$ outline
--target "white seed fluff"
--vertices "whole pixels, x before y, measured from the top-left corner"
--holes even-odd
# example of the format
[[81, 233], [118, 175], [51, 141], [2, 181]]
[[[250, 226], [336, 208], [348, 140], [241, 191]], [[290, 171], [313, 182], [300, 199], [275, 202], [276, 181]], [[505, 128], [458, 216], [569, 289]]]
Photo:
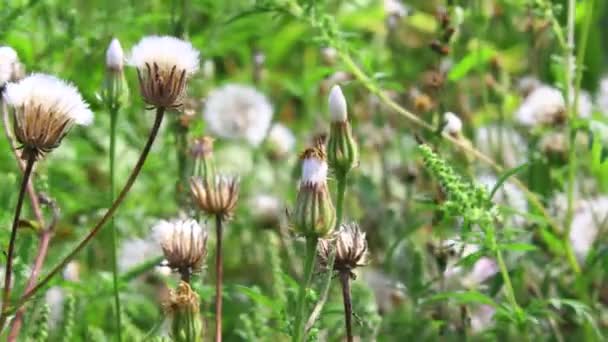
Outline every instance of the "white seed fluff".
[[281, 155], [284, 155], [290, 152], [294, 147], [296, 142], [296, 138], [290, 129], [284, 125], [280, 123], [274, 123], [271, 128], [266, 139], [268, 143], [274, 149]]
[[176, 246], [184, 250], [182, 251], [192, 255], [204, 253], [207, 236], [206, 230], [201, 227], [198, 222], [192, 219], [177, 219], [172, 221], [160, 220], [153, 228], [153, 236], [165, 252], [165, 256], [168, 258], [167, 252], [174, 252]]
[[327, 162], [313, 157], [309, 157], [304, 159], [302, 163], [302, 176], [301, 181], [306, 185], [318, 185], [323, 184], [326, 182], [328, 167]]
[[152, 68], [155, 63], [161, 70], [170, 71], [174, 66], [177, 72], [185, 71], [187, 76], [194, 74], [199, 68], [199, 51], [194, 48], [191, 43], [174, 37], [166, 36], [149, 36], [143, 38], [132, 48], [128, 62], [128, 64], [141, 70], [145, 69], [147, 64]]
[[124, 65], [124, 53], [121, 45], [118, 39], [113, 38], [106, 52], [106, 64], [107, 68], [114, 70], [122, 70]]
[[250, 144], [257, 147], [265, 138], [271, 123], [273, 115], [273, 108], [266, 96], [259, 92], [254, 88], [247, 86], [235, 84], [228, 84], [214, 90], [208, 95], [203, 112], [204, 119], [212, 133], [223, 138], [234, 139], [244, 139]]
[[93, 114], [88, 105], [83, 99], [76, 87], [69, 83], [53, 76], [44, 74], [33, 74], [16, 83], [11, 83], [7, 84], [4, 96], [5, 101], [11, 106], [18, 108], [22, 107], [39, 108], [41, 112], [46, 113], [54, 112], [58, 114], [67, 116], [76, 123], [82, 125], [88, 125], [92, 123], [93, 119]]
[[346, 100], [343, 94], [341, 89], [339, 85], [334, 85], [331, 89], [328, 100], [329, 109], [331, 116], [331, 122], [347, 122], [347, 105]]
[[541, 86], [534, 89], [524, 100], [515, 114], [516, 121], [521, 125], [529, 127], [540, 125], [553, 123], [558, 116], [565, 111], [565, 100], [561, 93], [558, 89], [548, 86]]
[[13, 74], [14, 66], [18, 61], [18, 57], [16, 51], [10, 47], [6, 46], [0, 46], [0, 86], [4, 85], [6, 82], [10, 81]]
[[444, 121], [443, 132], [452, 135], [457, 135], [461, 133], [463, 124], [462, 123], [461, 119], [455, 114], [451, 112], [446, 112], [444, 115]]

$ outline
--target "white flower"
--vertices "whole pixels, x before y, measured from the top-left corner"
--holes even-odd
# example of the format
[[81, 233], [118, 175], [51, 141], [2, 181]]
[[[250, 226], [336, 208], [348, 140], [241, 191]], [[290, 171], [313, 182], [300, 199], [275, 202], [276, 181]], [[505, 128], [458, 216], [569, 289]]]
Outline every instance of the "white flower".
[[517, 89], [524, 97], [529, 95], [532, 91], [541, 86], [542, 84], [536, 77], [532, 76], [524, 76], [518, 81], [517, 85]]
[[608, 197], [602, 196], [596, 198], [580, 201], [576, 209], [574, 217], [571, 225], [571, 229], [569, 237], [576, 255], [579, 260], [584, 261], [597, 237], [600, 228], [608, 216]]
[[[589, 92], [585, 91], [586, 90], [582, 90], [579, 92], [578, 105], [578, 113], [579, 117], [584, 118], [590, 118], [593, 112], [593, 105], [592, 98]], [[574, 101], [574, 99], [571, 100]]]
[[331, 122], [347, 122], [347, 105], [346, 100], [339, 85], [334, 85], [331, 89], [328, 100], [329, 109], [331, 116]]
[[123, 69], [124, 63], [124, 53], [120, 43], [118, 39], [113, 38], [106, 52], [106, 66], [108, 69], [115, 70], [119, 71]]
[[470, 288], [474, 288], [478, 286], [493, 276], [499, 271], [497, 263], [493, 260], [487, 257], [482, 257], [476, 261], [472, 269], [468, 274], [463, 277], [461, 281], [464, 286]]
[[294, 147], [296, 142], [296, 138], [290, 129], [284, 125], [280, 123], [276, 123], [272, 125], [266, 138], [266, 140], [272, 150], [273, 153], [280, 157], [287, 155]]
[[408, 8], [404, 5], [398, 0], [384, 0], [384, 9], [386, 16], [404, 17], [409, 13]]
[[608, 116], [608, 76], [605, 76], [601, 79], [598, 92], [596, 95], [596, 100], [598, 109], [601, 111], [604, 116]]
[[479, 127], [476, 131], [475, 144], [478, 149], [485, 154], [491, 156], [508, 168], [512, 168], [521, 165], [526, 159], [527, 142], [521, 135], [511, 128], [503, 126], [490, 125]]
[[172, 269], [178, 270], [182, 272], [186, 270], [197, 271], [201, 269], [206, 257], [206, 251], [207, 231], [192, 219], [174, 220], [170, 221], [162, 220], [157, 223], [153, 228], [153, 233], [157, 241], [161, 247], [168, 262], [168, 266]]
[[463, 126], [461, 119], [455, 114], [451, 112], [446, 112], [444, 115], [444, 121], [443, 132], [449, 134], [453, 136], [456, 136], [460, 134], [462, 130], [462, 126]]
[[45, 294], [45, 301], [49, 308], [49, 324], [52, 328], [56, 328], [62, 320], [63, 316], [65, 297], [65, 292], [60, 286], [54, 286], [49, 288]]
[[544, 85], [534, 89], [524, 100], [518, 109], [515, 114], [516, 121], [523, 126], [530, 127], [555, 123], [559, 122], [565, 118], [565, 101], [560, 90], [549, 86]]
[[308, 185], [316, 185], [325, 184], [327, 176], [328, 166], [326, 161], [313, 156], [309, 156], [302, 161], [302, 176], [301, 180], [303, 184]]
[[43, 74], [33, 74], [16, 83], [11, 83], [7, 84], [4, 96], [5, 101], [11, 106], [17, 108], [25, 107], [24, 115], [33, 115], [40, 113], [50, 115], [52, 112], [55, 115], [68, 117], [72, 121], [77, 124], [88, 125], [93, 122], [93, 114], [77, 89], [71, 84], [52, 76]]
[[76, 261], [70, 261], [65, 267], [63, 271], [63, 278], [69, 281], [75, 282], [79, 281], [80, 277], [80, 266], [78, 262]]
[[493, 306], [484, 304], [475, 307], [471, 310], [470, 315], [470, 320], [471, 328], [474, 333], [478, 333], [486, 329], [492, 325], [494, 316], [496, 310]]
[[0, 46], [0, 87], [11, 80], [14, 74], [15, 66], [18, 62], [18, 57], [16, 51], [10, 47], [6, 46]]
[[133, 66], [141, 70], [145, 69], [147, 64], [151, 69], [155, 63], [160, 70], [171, 70], [174, 66], [178, 72], [184, 71], [188, 77], [193, 74], [199, 69], [199, 52], [193, 47], [191, 43], [174, 37], [166, 36], [149, 36], [141, 39], [140, 42], [133, 47], [129, 59], [129, 65]]
[[272, 106], [266, 97], [255, 89], [248, 86], [233, 84], [229, 84], [211, 92], [208, 96], [205, 106], [203, 115], [211, 132], [221, 137], [233, 139], [244, 139], [254, 146], [258, 146], [262, 142], [268, 131], [273, 115], [273, 110]]
[[448, 282], [448, 286], [453, 287], [463, 286], [469, 288], [475, 288], [479, 286], [498, 272], [498, 268], [496, 263], [493, 259], [486, 257], [482, 257], [477, 260], [469, 272], [462, 266], [458, 264], [461, 259], [479, 251], [479, 246], [453, 239], [444, 240], [443, 248], [448, 251], [448, 256], [447, 264], [444, 275]]

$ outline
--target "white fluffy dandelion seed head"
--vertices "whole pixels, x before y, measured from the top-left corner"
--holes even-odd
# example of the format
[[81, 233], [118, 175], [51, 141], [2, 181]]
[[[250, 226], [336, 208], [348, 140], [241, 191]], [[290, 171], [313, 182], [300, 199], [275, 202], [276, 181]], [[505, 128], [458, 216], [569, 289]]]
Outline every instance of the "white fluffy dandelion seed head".
[[608, 197], [603, 196], [581, 201], [578, 206], [571, 224], [571, 228], [569, 237], [576, 255], [580, 261], [584, 261], [598, 236], [599, 230], [608, 214]]
[[290, 129], [284, 125], [280, 123], [274, 123], [268, 133], [267, 141], [273, 149], [275, 149], [278, 154], [284, 155], [290, 152], [294, 147], [296, 142], [296, 138]]
[[224, 138], [233, 139], [244, 139], [250, 144], [257, 147], [264, 139], [270, 126], [273, 114], [273, 108], [266, 96], [259, 92], [254, 88], [247, 86], [235, 84], [228, 84], [213, 91], [208, 95], [204, 109], [203, 115], [211, 132], [216, 135]]
[[[588, 91], [582, 90], [579, 92], [578, 105], [578, 115], [582, 118], [590, 118], [593, 112], [593, 103], [591, 95]], [[572, 101], [574, 101], [574, 93], [572, 96]]]
[[106, 68], [113, 70], [122, 70], [124, 65], [124, 53], [121, 44], [117, 38], [113, 38], [106, 52]]
[[596, 95], [596, 103], [598, 108], [602, 113], [604, 116], [608, 116], [608, 76], [605, 76], [600, 80], [599, 89]]
[[199, 69], [199, 51], [194, 48], [191, 43], [171, 36], [148, 36], [143, 38], [132, 48], [128, 62], [128, 64], [141, 70], [145, 68], [147, 63], [151, 68], [155, 64], [162, 70], [167, 71], [175, 67], [178, 72], [184, 71], [188, 77], [193, 74]]
[[18, 62], [18, 56], [15, 50], [8, 46], [0, 46], [0, 86], [4, 85], [5, 83], [10, 81], [14, 73], [15, 66]]
[[[41, 112], [46, 113], [52, 112], [69, 117], [73, 122], [83, 125], [88, 125], [92, 123], [93, 119], [93, 114], [88, 105], [83, 99], [76, 87], [69, 83], [50, 75], [42, 74], [33, 74], [16, 83], [11, 83], [7, 84], [4, 96], [5, 101], [11, 106], [18, 108], [39, 108]], [[26, 113], [35, 111], [25, 111]]]
[[318, 185], [323, 184], [326, 182], [328, 167], [326, 160], [319, 159], [313, 156], [305, 158], [302, 162], [302, 175], [301, 180], [303, 184], [310, 185]]
[[446, 112], [444, 115], [444, 121], [443, 132], [452, 135], [457, 135], [461, 133], [463, 124], [462, 123], [461, 119], [455, 114], [451, 112]]
[[339, 85], [335, 85], [331, 88], [328, 100], [329, 109], [331, 116], [331, 122], [347, 122], [347, 105], [346, 100]]
[[556, 121], [557, 118], [565, 112], [565, 101], [560, 90], [549, 86], [541, 86], [534, 89], [524, 100], [515, 114], [516, 120], [518, 123], [524, 126], [531, 127], [539, 125], [550, 124]]
[[160, 220], [153, 228], [153, 235], [162, 249], [170, 267], [173, 269], [181, 269], [185, 268], [192, 269], [201, 269], [206, 251], [207, 230], [202, 227], [194, 219], [177, 219], [172, 221]]

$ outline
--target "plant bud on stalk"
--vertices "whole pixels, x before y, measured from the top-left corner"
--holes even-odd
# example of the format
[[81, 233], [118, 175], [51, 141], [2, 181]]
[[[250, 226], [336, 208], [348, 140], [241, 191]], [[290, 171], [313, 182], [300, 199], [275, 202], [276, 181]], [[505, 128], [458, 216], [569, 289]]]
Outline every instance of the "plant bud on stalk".
[[122, 101], [122, 97], [128, 95], [128, 87], [124, 87], [124, 72], [123, 72], [125, 56], [119, 40], [115, 38], [113, 38], [106, 52], [106, 75], [105, 79], [104, 100], [108, 105], [114, 108], [118, 107]]
[[207, 136], [196, 138], [190, 143], [190, 154], [195, 162], [195, 169], [194, 174], [208, 181], [215, 178], [215, 165], [213, 161], [213, 148], [214, 138]]
[[302, 155], [302, 176], [294, 213], [294, 222], [296, 231], [306, 237], [311, 237], [322, 238], [328, 236], [334, 228], [336, 217], [335, 210], [328, 191], [327, 182], [327, 173], [328, 167], [324, 152], [318, 148], [308, 148]]
[[201, 210], [207, 214], [220, 217], [223, 221], [231, 218], [237, 203], [239, 192], [239, 180], [235, 177], [218, 174], [213, 178], [207, 178], [193, 177], [191, 180], [191, 189], [195, 202]]
[[335, 85], [330, 92], [328, 103], [331, 116], [331, 125], [329, 138], [327, 147], [328, 161], [329, 165], [336, 173], [338, 177], [344, 177], [356, 164], [358, 160], [358, 149], [355, 141], [352, 135], [352, 130], [348, 121], [346, 100], [339, 86]]
[[199, 296], [193, 291], [188, 283], [182, 281], [178, 286], [177, 290], [170, 290], [167, 301], [163, 305], [164, 310], [167, 317], [170, 321], [170, 333], [173, 340], [178, 342], [182, 342], [198, 341], [202, 340], [202, 323], [200, 313], [200, 303]]
[[[333, 270], [340, 272], [346, 272], [353, 280], [355, 277], [353, 270], [366, 264], [368, 252], [368, 247], [366, 239], [366, 234], [360, 230], [359, 226], [354, 222], [349, 224], [342, 224], [339, 231], [336, 234], [335, 240], [336, 246], [336, 252]], [[324, 267], [330, 267], [329, 263], [331, 252], [333, 239], [321, 239], [318, 246], [319, 264]]]

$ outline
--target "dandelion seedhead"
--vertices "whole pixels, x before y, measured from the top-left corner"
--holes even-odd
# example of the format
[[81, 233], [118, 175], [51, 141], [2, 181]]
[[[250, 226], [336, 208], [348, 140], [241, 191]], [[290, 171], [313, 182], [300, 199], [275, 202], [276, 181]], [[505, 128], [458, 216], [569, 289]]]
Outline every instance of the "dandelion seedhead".
[[322, 149], [316, 147], [307, 149], [301, 156], [302, 162], [302, 174], [299, 191], [296, 200], [296, 204], [293, 217], [296, 231], [304, 236], [321, 238], [330, 234], [334, 227], [336, 218], [335, 210], [328, 191], [327, 182], [327, 175], [328, 167], [325, 155]]
[[141, 94], [145, 102], [153, 107], [164, 108], [181, 108], [187, 81], [199, 68], [199, 53], [189, 42], [168, 36], [149, 36], [144, 38], [132, 48], [129, 60], [129, 64], [137, 68]]
[[423, 158], [425, 166], [433, 176], [437, 179], [447, 196], [447, 200], [441, 205], [446, 214], [453, 217], [462, 216], [466, 222], [485, 224], [491, 223], [497, 215], [496, 207], [489, 201], [489, 196], [485, 188], [464, 180], [440, 157], [427, 145], [420, 145], [419, 148]]
[[443, 126], [442, 131], [445, 133], [450, 135], [454, 137], [459, 137], [462, 131], [462, 125], [463, 127], [462, 121], [457, 115], [451, 112], [445, 112], [443, 120]]
[[8, 46], [0, 46], [0, 90], [7, 82], [19, 80], [23, 75], [23, 67], [19, 61], [18, 56], [15, 50]]
[[184, 276], [189, 277], [190, 274], [201, 270], [203, 266], [207, 252], [206, 246], [207, 238], [207, 232], [205, 228], [200, 226], [195, 220], [191, 219], [185, 220], [174, 220], [170, 221], [162, 220], [153, 227], [154, 234], [163, 251], [165, 257], [170, 268], [179, 272]]
[[14, 109], [14, 127], [15, 135], [23, 150], [23, 159], [31, 157], [38, 159], [44, 154], [59, 146], [62, 140], [74, 124], [89, 125], [93, 120], [93, 114], [90, 110], [88, 105], [74, 86], [53, 76], [42, 74], [33, 74], [18, 82], [7, 84], [4, 96], [4, 100]]
[[271, 123], [273, 115], [273, 108], [267, 97], [256, 89], [248, 86], [236, 84], [227, 84], [209, 93], [206, 100], [203, 112], [203, 116], [211, 132], [218, 136], [229, 139], [243, 139], [253, 146], [258, 146], [265, 138]]
[[336, 250], [335, 261], [333, 267], [334, 270], [340, 272], [347, 272], [354, 280], [355, 276], [353, 270], [358, 267], [365, 266], [368, 255], [368, 248], [366, 238], [366, 234], [360, 230], [359, 226], [355, 223], [349, 224], [342, 224], [339, 231], [335, 234], [335, 238], [321, 239], [318, 246], [318, 252], [320, 265], [325, 268], [330, 267], [329, 262], [333, 243], [335, 240]]
[[296, 142], [296, 139], [292, 131], [286, 126], [280, 123], [274, 123], [270, 129], [266, 138], [266, 144], [269, 151], [269, 155], [271, 159], [281, 159], [285, 158], [294, 147]]
[[202, 211], [209, 215], [219, 216], [224, 220], [231, 218], [235, 209], [239, 195], [239, 182], [238, 178], [221, 174], [211, 178], [192, 177], [191, 182], [191, 189], [195, 202]]

